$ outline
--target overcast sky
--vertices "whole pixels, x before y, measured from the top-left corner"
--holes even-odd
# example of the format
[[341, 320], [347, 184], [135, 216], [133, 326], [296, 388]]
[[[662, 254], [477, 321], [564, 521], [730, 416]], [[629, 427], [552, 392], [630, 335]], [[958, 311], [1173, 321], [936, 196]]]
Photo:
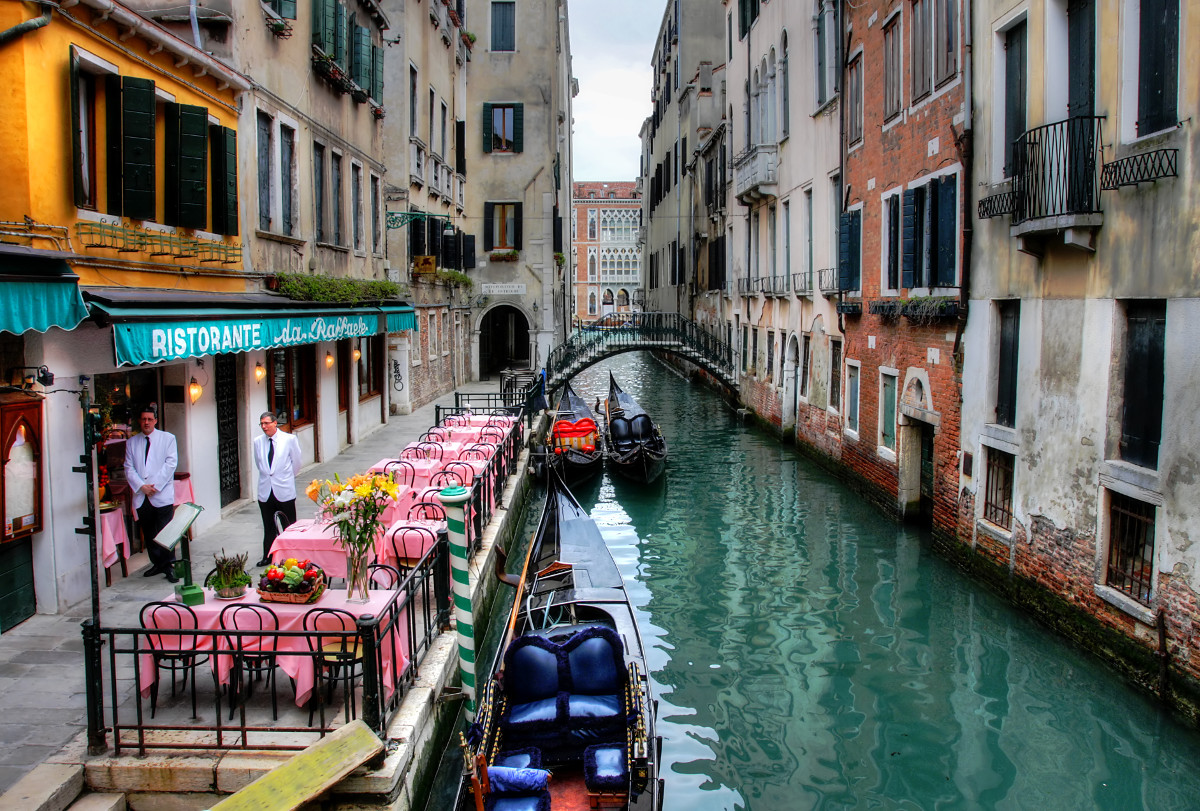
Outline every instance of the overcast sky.
[[574, 181], [636, 180], [639, 168], [640, 144], [638, 133], [643, 121], [650, 113], [651, 71], [650, 64], [654, 44], [667, 0], [568, 0], [573, 74], [578, 81], [580, 92], [573, 102], [574, 124]]

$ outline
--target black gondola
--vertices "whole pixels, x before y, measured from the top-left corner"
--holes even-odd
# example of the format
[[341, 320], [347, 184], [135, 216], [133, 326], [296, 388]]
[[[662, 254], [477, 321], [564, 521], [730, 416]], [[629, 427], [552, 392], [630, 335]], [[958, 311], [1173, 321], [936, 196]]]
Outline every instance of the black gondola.
[[476, 718], [463, 741], [466, 775], [458, 802], [459, 810], [492, 808], [566, 808], [599, 807], [645, 811], [659, 811], [662, 786], [657, 774], [655, 720], [643, 644], [623, 580], [597, 527], [552, 469], [544, 510], [520, 576], [501, 574], [502, 581], [518, 588], [493, 672], [480, 691]]
[[603, 440], [592, 412], [585, 400], [575, 393], [568, 382], [564, 387], [552, 425], [547, 437], [547, 462], [549, 467], [557, 470], [563, 480], [569, 484], [581, 482], [600, 472], [603, 466], [604, 455]]
[[613, 470], [636, 482], [649, 483], [658, 478], [665, 468], [668, 450], [666, 442], [658, 428], [643, 408], [627, 393], [621, 390], [610, 372], [609, 396], [605, 406], [606, 430], [606, 454]]

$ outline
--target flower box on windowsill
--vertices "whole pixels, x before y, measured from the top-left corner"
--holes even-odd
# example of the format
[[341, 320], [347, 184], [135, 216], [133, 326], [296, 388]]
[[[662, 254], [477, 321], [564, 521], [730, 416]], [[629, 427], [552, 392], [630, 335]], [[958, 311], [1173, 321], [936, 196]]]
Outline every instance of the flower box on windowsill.
[[862, 313], [862, 307], [861, 303], [855, 302], [841, 302], [836, 305], [837, 313], [850, 316], [860, 316]]
[[519, 251], [513, 250], [498, 250], [489, 252], [489, 260], [499, 262], [514, 262], [518, 260], [519, 256]]
[[869, 302], [869, 313], [880, 316], [884, 318], [898, 318], [901, 314], [901, 302], [894, 300], [879, 300]]
[[941, 319], [957, 318], [959, 314], [959, 303], [955, 299], [930, 297], [909, 300], [903, 303], [901, 312], [905, 317], [917, 322], [928, 322]]

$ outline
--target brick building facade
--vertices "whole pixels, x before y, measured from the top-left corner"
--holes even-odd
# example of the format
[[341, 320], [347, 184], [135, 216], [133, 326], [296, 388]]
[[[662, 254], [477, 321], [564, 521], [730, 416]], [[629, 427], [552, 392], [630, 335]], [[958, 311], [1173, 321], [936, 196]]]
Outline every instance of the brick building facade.
[[629, 312], [640, 302], [641, 250], [638, 239], [641, 222], [642, 200], [635, 181], [575, 182], [572, 188], [572, 251], [570, 261], [572, 276], [572, 324], [579, 326], [597, 320], [610, 313]]

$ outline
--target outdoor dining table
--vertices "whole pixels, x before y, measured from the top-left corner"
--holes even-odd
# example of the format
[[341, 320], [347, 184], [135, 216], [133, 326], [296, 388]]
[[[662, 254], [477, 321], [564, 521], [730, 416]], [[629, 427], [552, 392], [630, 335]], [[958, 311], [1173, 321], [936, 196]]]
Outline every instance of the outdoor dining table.
[[[276, 562], [289, 558], [308, 559], [323, 569], [327, 577], [346, 578], [346, 552], [341, 546], [336, 534], [336, 528], [324, 522], [315, 520], [299, 520], [278, 535], [271, 549], [271, 559]], [[377, 538], [375, 545], [375, 561], [389, 564], [395, 556], [392, 551], [389, 533], [392, 527], [399, 525], [423, 526], [431, 529], [435, 536], [447, 526], [445, 520], [408, 518], [406, 514], [395, 518]]]
[[[218, 641], [216, 654], [209, 658], [219, 684], [227, 684], [234, 662], [234, 656], [226, 638], [221, 636], [220, 613], [228, 606], [242, 604], [265, 605], [278, 619], [280, 632], [302, 632], [304, 616], [311, 610], [332, 608], [348, 612], [356, 617], [382, 615], [395, 595], [394, 591], [382, 589], [372, 590], [367, 603], [349, 603], [346, 590], [327, 589], [314, 604], [265, 602], [255, 590], [249, 590], [240, 598], [232, 600], [217, 599], [213, 590], [205, 589], [205, 602], [191, 607], [197, 618], [198, 630], [217, 632], [210, 636], [195, 636], [194, 650], [212, 653], [214, 636]], [[277, 636], [278, 665], [295, 683], [295, 704], [305, 706], [310, 699], [315, 681], [314, 659], [309, 655], [286, 655], [286, 653], [310, 653], [309, 639], [305, 636]], [[394, 690], [393, 673], [403, 670], [409, 659], [406, 639], [395, 631], [407, 625], [402, 615], [393, 626], [390, 633], [396, 637], [381, 641], [380, 648], [383, 668], [382, 681], [389, 697]], [[139, 687], [142, 695], [147, 697], [157, 677], [153, 654], [141, 654]], [[171, 636], [164, 633], [162, 637], [164, 649], [171, 644], [190, 650], [193, 637], [176, 635], [173, 642]]]
[[124, 557], [126, 561], [130, 556], [130, 541], [127, 533], [124, 514], [118, 509], [101, 511], [101, 529], [100, 562], [103, 567], [107, 568], [117, 563], [120, 558], [118, 547], [122, 548]]

